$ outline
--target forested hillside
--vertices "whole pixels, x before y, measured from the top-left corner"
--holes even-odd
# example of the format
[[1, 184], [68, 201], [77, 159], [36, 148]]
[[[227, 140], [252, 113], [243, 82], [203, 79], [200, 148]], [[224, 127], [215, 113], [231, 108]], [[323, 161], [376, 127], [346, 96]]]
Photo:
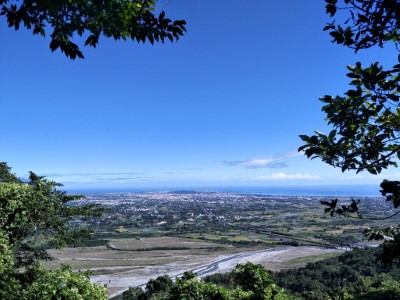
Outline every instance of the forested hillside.
[[332, 258], [308, 264], [303, 268], [287, 270], [275, 273], [274, 277], [277, 284], [283, 287], [289, 292], [299, 298], [304, 299], [400, 299], [400, 264], [398, 263], [390, 267], [384, 267], [382, 264], [375, 262], [379, 254], [379, 249], [370, 249], [366, 250], [354, 250]]

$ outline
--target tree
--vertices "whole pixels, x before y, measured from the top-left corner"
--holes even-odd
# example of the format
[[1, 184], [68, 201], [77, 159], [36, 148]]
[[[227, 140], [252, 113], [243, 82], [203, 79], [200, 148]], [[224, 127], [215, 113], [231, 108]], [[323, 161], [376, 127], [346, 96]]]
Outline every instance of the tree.
[[176, 283], [168, 292], [165, 298], [161, 299], [174, 300], [241, 300], [249, 300], [253, 299], [253, 293], [250, 291], [244, 291], [239, 288], [231, 289], [227, 289], [218, 285], [210, 283], [206, 283], [202, 280], [195, 277], [191, 278], [187, 277], [188, 278], [180, 278], [182, 279], [177, 278]]
[[186, 30], [184, 20], [169, 20], [162, 10], [157, 17], [155, 13], [157, 0], [120, 0], [70, 1], [60, 1], [48, 0], [36, 1], [26, 0], [22, 1], [0, 0], [1, 11], [0, 15], [6, 16], [9, 27], [14, 27], [16, 31], [23, 25], [34, 34], [45, 36], [47, 27], [51, 27], [51, 36], [50, 49], [54, 51], [59, 49], [68, 57], [72, 59], [84, 57], [77, 44], [72, 41], [76, 35], [85, 37], [84, 46], [96, 47], [99, 41], [100, 36], [122, 40], [130, 39], [139, 43], [147, 40], [152, 44], [156, 42], [164, 42], [166, 38], [171, 41], [178, 40]]
[[[301, 268], [284, 270], [274, 273], [274, 278], [276, 283], [281, 286], [296, 299], [308, 299], [312, 300], [327, 299], [360, 299], [399, 299], [400, 294], [398, 293], [399, 284], [394, 285], [390, 288], [390, 282], [399, 282], [399, 271], [400, 263], [396, 263], [392, 268], [387, 268], [380, 264], [375, 263], [375, 259], [379, 253], [379, 249], [371, 248], [369, 249], [357, 249], [353, 251], [345, 252], [338, 256], [310, 263]], [[397, 298], [389, 298], [390, 295], [397, 295]]]
[[91, 283], [86, 273], [82, 272], [72, 272], [71, 267], [64, 266], [60, 268], [52, 271], [47, 271], [40, 268], [37, 271], [36, 279], [22, 294], [22, 299], [37, 300], [51, 300], [55, 299], [60, 300], [93, 300], [108, 299], [106, 290], [102, 287]]
[[4, 162], [0, 162], [0, 182], [15, 182], [13, 183], [22, 182], [12, 173], [11, 172], [11, 167], [10, 167]]
[[352, 299], [357, 300], [396, 300], [400, 299], [400, 285], [398, 281], [392, 280], [386, 280], [384, 281], [379, 283], [379, 285], [370, 287], [369, 288], [367, 292], [357, 297], [353, 297]]
[[245, 263], [247, 264], [238, 264], [232, 272], [233, 282], [245, 291], [252, 292], [252, 296], [248, 299], [275, 299], [273, 298], [279, 299], [277, 295], [284, 296], [283, 290], [276, 287], [273, 281], [272, 274], [260, 265], [256, 265], [250, 262]]
[[155, 279], [150, 279], [146, 285], [146, 295], [149, 297], [154, 294], [162, 292], [166, 292], [168, 289], [172, 287], [173, 283], [173, 282], [168, 275], [162, 275], [164, 276], [160, 276]]
[[[318, 158], [334, 167], [339, 167], [342, 171], [353, 170], [357, 172], [367, 171], [372, 174], [377, 174], [390, 166], [397, 166], [397, 161], [400, 157], [400, 111], [399, 107], [400, 77], [400, 55], [398, 61], [391, 69], [385, 70], [376, 62], [365, 68], [359, 61], [353, 66], [348, 67], [351, 88], [341, 96], [334, 97], [329, 95], [324, 96], [320, 99], [324, 105], [322, 109], [327, 115], [328, 124], [332, 125], [333, 129], [328, 135], [318, 131], [312, 136], [303, 135], [299, 137], [306, 143], [298, 149], [304, 152], [310, 159]], [[326, 11], [332, 18], [338, 13], [347, 13], [345, 28], [332, 22], [327, 24], [325, 28], [333, 38], [333, 42], [348, 47], [357, 51], [375, 46], [383, 47], [388, 43], [395, 44], [398, 53], [400, 38], [400, 2], [395, 0], [384, 0], [380, 1], [370, 0], [326, 0]], [[386, 228], [365, 232], [369, 239], [384, 240], [383, 245], [384, 249], [381, 261], [386, 264], [391, 264], [394, 259], [400, 257], [400, 237], [398, 228], [391, 229]], [[400, 204], [400, 182], [384, 180], [381, 185], [381, 194], [397, 208]], [[328, 207], [324, 210], [332, 215], [339, 214], [358, 214], [358, 203], [353, 201], [351, 205], [338, 206], [337, 199], [330, 202], [321, 203]]]
[[144, 300], [147, 298], [145, 292], [139, 287], [129, 287], [129, 289], [122, 294], [121, 297], [114, 299], [129, 300]]
[[9, 243], [7, 236], [0, 228], [0, 275], [1, 273], [0, 282], [0, 299], [15, 299], [18, 297], [10, 297], [10, 295], [14, 295], [19, 290], [20, 286], [19, 282], [15, 278], [14, 257], [11, 249]]
[[238, 285], [245, 290], [262, 290], [274, 282], [273, 281], [271, 274], [264, 268], [260, 265], [256, 265], [250, 262], [245, 263], [247, 264], [238, 264], [234, 270], [232, 271], [233, 281], [236, 285]]
[[[43, 259], [51, 259], [44, 248], [50, 245], [58, 247], [73, 243], [78, 239], [84, 238], [90, 233], [86, 230], [70, 230], [68, 222], [81, 216], [94, 215], [101, 213], [102, 209], [92, 205], [84, 206], [75, 206], [70, 203], [82, 196], [70, 195], [57, 189], [61, 185], [31, 172], [27, 183], [23, 182], [16, 177], [6, 163], [0, 161], [0, 271], [2, 275], [0, 279], [0, 299], [56, 299], [103, 299], [108, 299], [104, 289], [92, 285], [85, 274], [74, 274], [68, 267], [52, 271], [46, 271], [39, 267], [38, 260]], [[86, 294], [94, 294], [93, 298], [81, 297]]]
[[[15, 175], [10, 172], [11, 168], [9, 168], [5, 162], [0, 162], [0, 170], [8, 170], [1, 175], [3, 182], [0, 182], [0, 226], [6, 235], [13, 250], [16, 267], [24, 267], [29, 266], [35, 263], [37, 259], [44, 259], [49, 258], [46, 252], [38, 242], [45, 240], [47, 244], [59, 247], [74, 243], [78, 240], [88, 237], [90, 232], [84, 229], [71, 230], [67, 223], [70, 221], [81, 216], [98, 215], [104, 210], [96, 205], [75, 206], [70, 204], [75, 200], [82, 198], [80, 195], [69, 195], [64, 191], [57, 189], [61, 184], [46, 179], [31, 172], [27, 183], [17, 180]], [[11, 178], [10, 182], [6, 179]]]

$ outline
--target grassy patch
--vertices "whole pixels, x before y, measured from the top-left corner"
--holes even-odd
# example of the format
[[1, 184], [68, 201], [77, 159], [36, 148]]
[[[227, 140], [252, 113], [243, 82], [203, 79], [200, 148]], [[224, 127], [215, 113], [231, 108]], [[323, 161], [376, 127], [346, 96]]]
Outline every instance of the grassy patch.
[[284, 264], [289, 267], [297, 267], [306, 265], [307, 263], [314, 262], [325, 259], [337, 256], [341, 254], [342, 253], [324, 253], [326, 254], [322, 254], [309, 256], [300, 257], [291, 259], [286, 261]]
[[118, 259], [112, 260], [79, 260], [75, 259], [67, 260], [55, 260], [42, 263], [47, 267], [45, 268], [53, 269], [61, 266], [61, 264], [67, 264], [71, 266], [74, 270], [81, 269], [87, 269], [103, 267], [129, 267], [157, 265], [165, 264], [178, 261], [174, 257], [170, 258], [165, 257], [163, 258], [157, 258], [153, 257], [148, 259], [128, 260], [122, 260]]
[[135, 268], [137, 267], [132, 268], [126, 267], [128, 268], [109, 269], [100, 269], [92, 270], [90, 271], [90, 275], [105, 275], [116, 274], [124, 272], [131, 271], [138, 269], [142, 269], [141, 267], [139, 268]]

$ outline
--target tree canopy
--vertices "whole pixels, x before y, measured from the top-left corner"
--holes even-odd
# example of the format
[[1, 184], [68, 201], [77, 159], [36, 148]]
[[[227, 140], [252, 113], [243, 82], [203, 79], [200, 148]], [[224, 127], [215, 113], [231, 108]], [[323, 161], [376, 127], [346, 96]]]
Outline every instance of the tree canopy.
[[[11, 173], [11, 169], [5, 162], [0, 162], [0, 271], [2, 275], [0, 279], [0, 299], [54, 299], [53, 295], [59, 299], [106, 299], [107, 295], [103, 288], [92, 285], [85, 274], [74, 274], [69, 268], [63, 268], [51, 271], [47, 271], [41, 268], [38, 263], [40, 259], [51, 259], [46, 251], [46, 247], [53, 246], [58, 247], [70, 244], [88, 236], [89, 231], [82, 229], [73, 230], [67, 225], [69, 221], [84, 216], [101, 214], [102, 209], [92, 205], [84, 206], [70, 205], [73, 201], [82, 197], [78, 195], [69, 195], [65, 192], [58, 189], [61, 185], [55, 182], [46, 179], [31, 172], [28, 182], [24, 182]], [[85, 294], [94, 296], [82, 298]]]
[[338, 13], [342, 12], [346, 14], [344, 25], [336, 25], [335, 21], [328, 23], [324, 30], [330, 30], [329, 34], [333, 37], [333, 42], [339, 44], [349, 47], [357, 51], [361, 49], [366, 49], [377, 45], [381, 47], [387, 42], [393, 42], [397, 44], [399, 42], [400, 14], [400, 3], [396, 0], [329, 0], [325, 0], [326, 4], [326, 13], [333, 17]]
[[132, 39], [132, 41], [143, 42], [148, 41], [152, 44], [156, 42], [163, 42], [167, 39], [171, 41], [178, 40], [186, 30], [184, 20], [172, 20], [166, 17], [164, 10], [155, 16], [157, 0], [114, 0], [104, 1], [100, 0], [88, 1], [56, 1], [52, 0], [36, 1], [26, 0], [22, 1], [0, 0], [0, 15], [5, 16], [9, 27], [13, 27], [17, 31], [22, 25], [34, 34], [45, 36], [49, 27], [51, 40], [49, 48], [53, 51], [59, 49], [70, 59], [85, 58], [78, 45], [73, 41], [76, 35], [85, 38], [84, 46], [96, 47], [101, 36], [118, 40]]
[[59, 190], [60, 184], [49, 180], [32, 172], [30, 174], [28, 182], [23, 182], [10, 172], [10, 169], [5, 162], [0, 162], [0, 171], [4, 171], [0, 176], [3, 182], [0, 182], [0, 227], [7, 236], [14, 253], [17, 266], [27, 266], [31, 265], [38, 259], [48, 258], [45, 250], [38, 245], [38, 241], [44, 241], [48, 244], [58, 247], [73, 243], [77, 240], [87, 237], [89, 233], [86, 229], [71, 230], [67, 223], [74, 219], [82, 216], [97, 215], [101, 213], [102, 209], [94, 205], [79, 206], [69, 205], [75, 200], [82, 198], [80, 195], [69, 195], [64, 191]]
[[[326, 121], [334, 128], [327, 134], [317, 131], [312, 136], [304, 135], [299, 136], [306, 143], [298, 149], [304, 152], [310, 159], [318, 158], [334, 167], [339, 167], [342, 171], [353, 170], [357, 172], [367, 171], [372, 174], [376, 174], [391, 166], [397, 167], [400, 156], [400, 110], [399, 106], [400, 78], [400, 55], [392, 68], [385, 70], [377, 61], [366, 67], [360, 62], [347, 66], [348, 71], [347, 75], [350, 79], [350, 89], [341, 96], [326, 95], [319, 99], [325, 105], [321, 108], [326, 114]], [[346, 46], [357, 51], [375, 46], [383, 47], [388, 43], [394, 44], [398, 55], [400, 20], [400, 2], [395, 0], [384, 0], [380, 1], [368, 0], [325, 0], [327, 14], [334, 18], [338, 13], [346, 14], [344, 24], [337, 25], [335, 21], [327, 24], [325, 28], [333, 38], [332, 42]], [[388, 246], [395, 242], [382, 258], [384, 262], [390, 264], [394, 258], [400, 257], [399, 239], [398, 230], [384, 229], [376, 231], [366, 231], [370, 239], [385, 240], [384, 246]], [[400, 182], [384, 180], [381, 185], [381, 194], [397, 208], [400, 203]], [[344, 214], [358, 212], [358, 203], [354, 202], [350, 206], [336, 207], [337, 200], [330, 203], [322, 203], [328, 206], [325, 212]]]
[[399, 290], [400, 286], [399, 279], [399, 263], [394, 264], [392, 268], [388, 268], [376, 263], [375, 260], [379, 254], [379, 250], [374, 248], [369, 249], [356, 249], [331, 258], [309, 263], [304, 267], [282, 270], [278, 272], [274, 273], [274, 279], [278, 285], [282, 287], [296, 299], [319, 299], [364, 299], [399, 299]]

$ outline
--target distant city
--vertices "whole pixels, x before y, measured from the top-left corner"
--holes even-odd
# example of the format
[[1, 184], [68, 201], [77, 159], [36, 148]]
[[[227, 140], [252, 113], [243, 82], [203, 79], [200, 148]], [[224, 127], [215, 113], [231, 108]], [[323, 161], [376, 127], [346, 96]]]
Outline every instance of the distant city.
[[210, 191], [234, 193], [249, 194], [274, 195], [291, 196], [343, 196], [366, 197], [375, 197], [380, 196], [380, 188], [378, 184], [372, 185], [315, 185], [261, 186], [202, 186], [166, 187], [162, 186], [158, 187], [136, 187], [130, 188], [126, 187], [118, 188], [93, 188], [71, 189], [67, 189], [68, 192], [73, 193], [87, 194], [100, 193], [131, 192], [145, 192], [168, 191]]

